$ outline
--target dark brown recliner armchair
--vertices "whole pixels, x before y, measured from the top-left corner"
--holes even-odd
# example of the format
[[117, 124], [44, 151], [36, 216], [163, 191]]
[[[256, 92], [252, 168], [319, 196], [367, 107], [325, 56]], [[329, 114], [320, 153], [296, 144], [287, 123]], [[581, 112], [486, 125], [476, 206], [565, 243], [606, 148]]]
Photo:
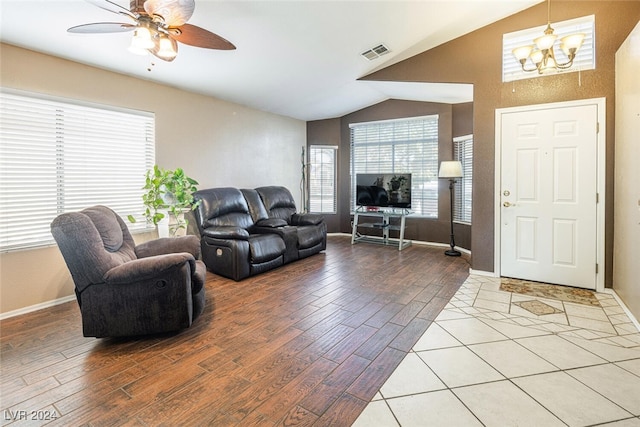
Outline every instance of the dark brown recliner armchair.
[[203, 312], [205, 298], [204, 286], [206, 271], [204, 264], [198, 260], [200, 253], [200, 242], [196, 236], [157, 239], [136, 246], [125, 223], [115, 212], [104, 206], [95, 206], [79, 212], [61, 214], [51, 223], [51, 230], [74, 280], [76, 296], [81, 311], [84, 336], [103, 337], [132, 336], [174, 331], [186, 328]]

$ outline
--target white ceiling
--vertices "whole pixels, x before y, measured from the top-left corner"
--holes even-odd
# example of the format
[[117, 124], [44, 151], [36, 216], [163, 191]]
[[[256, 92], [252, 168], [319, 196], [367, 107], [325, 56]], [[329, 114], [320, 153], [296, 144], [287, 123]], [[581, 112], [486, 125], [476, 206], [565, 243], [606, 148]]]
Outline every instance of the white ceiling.
[[[387, 99], [402, 99], [452, 103], [472, 101], [471, 85], [455, 85], [362, 81], [357, 80], [373, 71], [405, 59], [538, 3], [543, 0], [384, 0], [314, 1], [310, 0], [262, 1], [196, 0], [195, 12], [189, 22], [220, 35], [238, 46], [235, 51], [218, 51], [180, 45], [178, 57], [171, 63], [132, 54], [127, 50], [132, 33], [86, 35], [68, 34], [65, 29], [76, 25], [95, 22], [128, 22], [119, 16], [82, 0], [0, 0], [0, 38], [3, 42], [121, 73], [208, 95], [258, 109], [303, 120], [314, 120], [341, 116]], [[361, 53], [382, 43], [392, 52], [371, 62], [361, 57]], [[129, 0], [111, 0], [127, 9]]]

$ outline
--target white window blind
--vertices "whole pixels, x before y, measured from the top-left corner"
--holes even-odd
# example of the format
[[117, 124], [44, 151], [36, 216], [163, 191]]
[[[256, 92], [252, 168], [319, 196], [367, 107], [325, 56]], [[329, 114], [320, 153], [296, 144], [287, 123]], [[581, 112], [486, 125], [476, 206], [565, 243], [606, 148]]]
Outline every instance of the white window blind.
[[455, 185], [454, 192], [454, 221], [471, 224], [472, 202], [473, 158], [473, 136], [469, 135], [463, 137], [455, 138], [453, 142], [454, 154], [454, 160], [460, 161], [462, 165], [463, 177], [458, 179]]
[[[572, 67], [561, 72], [573, 72], [594, 69], [596, 65], [595, 54], [595, 15], [588, 16], [550, 24], [557, 38], [554, 45], [554, 52], [559, 63], [566, 63], [568, 59], [560, 47], [560, 39], [565, 36], [576, 33], [585, 33], [585, 38], [574, 60]], [[534, 39], [543, 35], [546, 28], [546, 24], [539, 27], [503, 34], [503, 82], [540, 77], [544, 76], [535, 71], [531, 72], [525, 72], [511, 51], [515, 48], [521, 46], [534, 45]], [[526, 64], [528, 69], [536, 67], [529, 59]]]
[[144, 229], [147, 225], [143, 215], [142, 196], [146, 170], [153, 167], [155, 155], [155, 124], [153, 114], [83, 104], [15, 91], [2, 89], [0, 99], [0, 251], [19, 249], [51, 244], [50, 223], [60, 213], [79, 210], [93, 205], [102, 204], [111, 208], [124, 218], [131, 213], [138, 220], [136, 224], [127, 224], [131, 230]]
[[351, 142], [351, 186], [352, 190], [351, 209], [354, 209], [356, 189], [355, 176], [360, 173], [412, 173], [411, 209], [418, 215], [437, 219], [438, 211], [438, 115], [420, 117], [354, 124], [350, 124]]
[[309, 152], [309, 206], [310, 212], [319, 213], [336, 213], [337, 198], [336, 183], [336, 160], [337, 146], [332, 146], [311, 145]]

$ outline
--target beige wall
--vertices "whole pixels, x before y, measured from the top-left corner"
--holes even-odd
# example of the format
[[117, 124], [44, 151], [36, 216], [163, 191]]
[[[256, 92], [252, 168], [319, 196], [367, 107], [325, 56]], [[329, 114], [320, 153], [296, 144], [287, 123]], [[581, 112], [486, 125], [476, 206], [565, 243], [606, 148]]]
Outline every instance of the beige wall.
[[[154, 112], [156, 119], [156, 163], [165, 168], [183, 167], [187, 174], [200, 182], [200, 188], [231, 186], [247, 188], [274, 184], [288, 186], [300, 207], [300, 155], [302, 147], [306, 145], [306, 126], [305, 122], [252, 109], [239, 105], [87, 66], [5, 44], [0, 44], [0, 86], [109, 105]], [[0, 254], [0, 314], [67, 296], [73, 294], [73, 286], [57, 246], [39, 249]]]

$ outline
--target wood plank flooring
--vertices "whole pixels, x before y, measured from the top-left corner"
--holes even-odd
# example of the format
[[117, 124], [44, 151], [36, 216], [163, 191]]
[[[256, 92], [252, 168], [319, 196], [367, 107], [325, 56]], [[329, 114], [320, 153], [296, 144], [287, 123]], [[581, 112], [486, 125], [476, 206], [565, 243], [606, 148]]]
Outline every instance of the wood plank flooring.
[[[174, 334], [126, 339], [98, 339], [82, 337], [79, 310], [75, 301], [2, 321], [0, 325], [1, 343], [1, 425], [117, 426], [176, 425], [255, 426], [283, 425], [348, 426], [352, 423], [468, 276], [469, 263], [466, 257], [455, 258], [444, 256], [444, 249], [415, 244], [403, 251], [371, 244], [350, 245], [350, 236], [329, 236], [327, 251], [239, 283], [208, 273], [206, 310], [190, 329]], [[33, 418], [56, 417], [50, 422]]]

